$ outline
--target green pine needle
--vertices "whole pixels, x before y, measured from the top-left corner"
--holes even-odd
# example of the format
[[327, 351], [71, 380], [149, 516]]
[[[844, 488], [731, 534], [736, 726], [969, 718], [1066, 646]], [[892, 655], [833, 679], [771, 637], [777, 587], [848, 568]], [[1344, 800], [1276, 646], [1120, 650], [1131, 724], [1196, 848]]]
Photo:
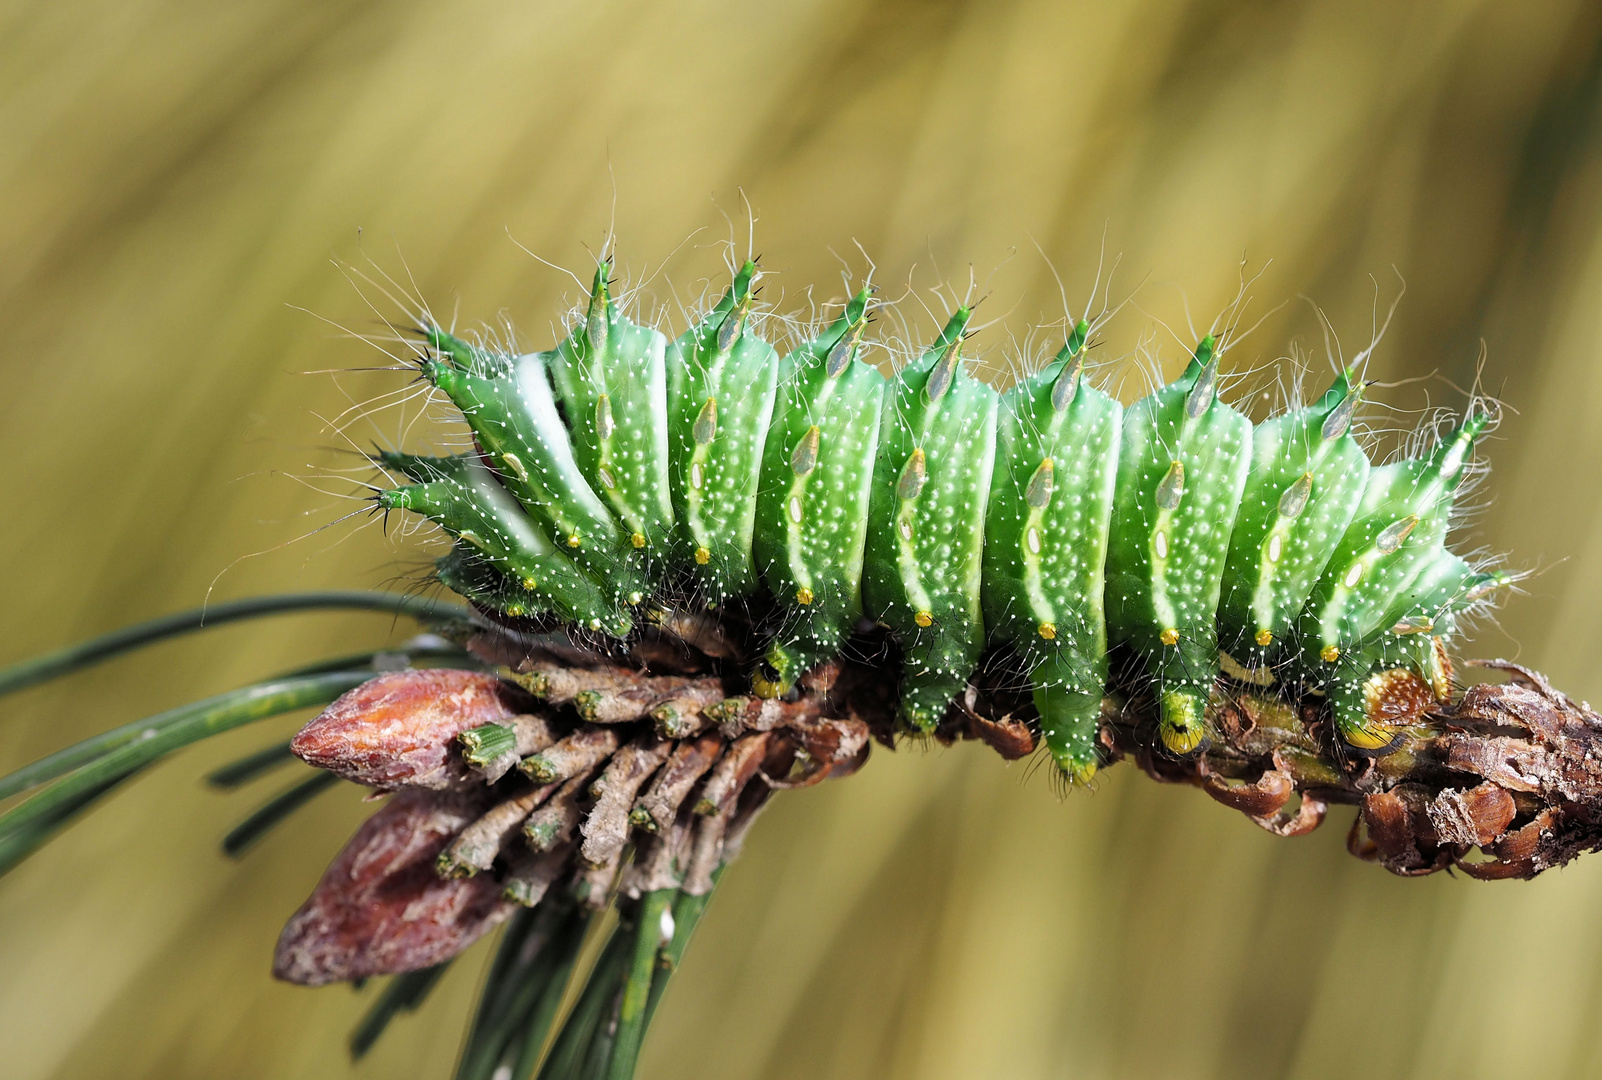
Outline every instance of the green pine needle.
[[394, 1018], [400, 1013], [414, 1011], [420, 1006], [451, 964], [451, 960], [420, 970], [395, 975], [352, 1033], [349, 1042], [351, 1057], [358, 1061], [369, 1052]]
[[[494, 964], [481, 992], [480, 1004], [456, 1073], [456, 1080], [489, 1080], [502, 1066], [510, 1070], [515, 1080], [527, 1080], [565, 994], [592, 919], [590, 914], [564, 897], [554, 897], [537, 908], [517, 913], [504, 934]], [[533, 1056], [525, 1068], [515, 1064], [528, 1056], [531, 1043]]]
[[602, 1029], [608, 1027], [606, 1014], [615, 1001], [630, 959], [630, 934], [614, 932], [593, 969], [578, 1002], [566, 1019], [539, 1075], [540, 1080], [570, 1080], [591, 1075], [597, 1053], [610, 1058], [611, 1036]]
[[[663, 915], [670, 911], [677, 893], [676, 888], [650, 892], [641, 898], [626, 983], [623, 989], [607, 1080], [632, 1080], [644, 1032], [649, 998], [657, 974], [659, 953], [666, 943], [661, 940]], [[660, 977], [665, 984], [666, 974]]]
[[214, 787], [229, 789], [241, 786], [280, 766], [296, 760], [287, 740], [251, 753], [213, 771], [206, 776], [206, 782]]
[[135, 773], [129, 773], [82, 793], [58, 806], [54, 812], [37, 819], [31, 824], [12, 831], [0, 837], [0, 877], [6, 874], [54, 836], [56, 832], [78, 813], [131, 777]]
[[[682, 892], [674, 903], [673, 913], [675, 929], [672, 941], [661, 950], [658, 970], [653, 980], [643, 1020], [643, 1027], [648, 1028], [669, 981], [679, 965], [713, 892], [709, 892], [698, 896]], [[726, 867], [721, 866], [711, 875], [714, 891]]]
[[298, 782], [264, 804], [227, 834], [222, 844], [223, 852], [231, 858], [239, 858], [268, 833], [271, 829], [318, 795], [339, 783], [340, 778], [331, 772], [317, 771], [313, 775]]
[[79, 670], [134, 649], [194, 631], [248, 619], [300, 611], [328, 609], [354, 609], [388, 612], [429, 622], [470, 621], [473, 615], [467, 608], [428, 597], [359, 590], [337, 590], [248, 598], [177, 613], [115, 631], [52, 653], [0, 669], [0, 696]]
[[80, 743], [0, 780], [0, 798], [76, 769], [0, 817], [0, 844], [10, 840], [21, 831], [48, 830], [33, 846], [64, 825], [104, 789], [167, 754], [208, 737], [262, 719], [303, 708], [324, 705], [370, 678], [371, 671], [350, 671], [268, 681], [174, 709]]

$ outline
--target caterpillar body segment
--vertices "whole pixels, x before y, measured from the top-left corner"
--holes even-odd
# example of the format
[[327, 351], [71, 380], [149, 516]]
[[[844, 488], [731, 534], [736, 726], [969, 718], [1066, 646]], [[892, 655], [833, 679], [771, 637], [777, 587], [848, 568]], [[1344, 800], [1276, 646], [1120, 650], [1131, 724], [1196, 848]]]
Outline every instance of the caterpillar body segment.
[[470, 545], [458, 541], [446, 554], [435, 560], [435, 575], [443, 585], [480, 606], [518, 618], [550, 616], [554, 613], [536, 604], [531, 604], [528, 596], [514, 580], [487, 561]]
[[1311, 591], [1349, 528], [1364, 492], [1370, 469], [1368, 458], [1351, 433], [1351, 415], [1362, 390], [1353, 370], [1346, 370], [1314, 405], [1259, 423], [1252, 431], [1252, 463], [1231, 535], [1218, 622], [1223, 648], [1253, 667], [1260, 667], [1280, 656]]
[[431, 458], [390, 452], [382, 455], [383, 463], [418, 482], [384, 491], [378, 498], [382, 507], [411, 510], [435, 521], [459, 541], [459, 549], [470, 549], [518, 588], [518, 596], [509, 600], [506, 590], [475, 586], [475, 590], [499, 596], [500, 603], [516, 602], [529, 614], [550, 614], [595, 631], [622, 637], [631, 630], [631, 620], [610, 603], [600, 586], [543, 535], [493, 474], [472, 456]]
[[962, 368], [962, 336], [972, 313], [964, 306], [953, 315], [932, 347], [898, 374], [886, 391], [873, 480], [862, 587], [866, 612], [892, 630], [904, 650], [899, 718], [915, 731], [932, 731], [953, 699], [964, 691], [986, 645], [981, 593], [987, 505], [995, 459], [998, 394]]
[[[1453, 500], [1475, 440], [1487, 420], [1482, 414], [1471, 416], [1424, 458], [1399, 462], [1373, 470], [1358, 517], [1321, 580], [1303, 617], [1306, 634], [1317, 634], [1319, 665], [1307, 676], [1324, 684], [1342, 742], [1359, 753], [1380, 754], [1394, 746], [1403, 728], [1414, 723], [1433, 702], [1447, 698], [1451, 674], [1441, 639], [1453, 630], [1456, 616], [1509, 580], [1505, 574], [1475, 574], [1465, 561], [1446, 551], [1444, 541]], [[1311, 648], [1302, 654], [1304, 669], [1313, 666]]]
[[1442, 552], [1455, 490], [1461, 481], [1474, 441], [1488, 419], [1482, 414], [1470, 417], [1424, 458], [1405, 460], [1372, 469], [1356, 514], [1313, 591], [1301, 617], [1304, 666], [1313, 655], [1324, 665], [1332, 664], [1344, 650], [1387, 628], [1386, 617], [1405, 589]]
[[559, 347], [543, 355], [555, 400], [565, 412], [575, 462], [593, 492], [603, 499], [625, 540], [619, 560], [648, 582], [628, 603], [637, 604], [660, 582], [675, 519], [669, 488], [669, 453], [665, 337], [655, 329], [639, 326], [623, 316], [608, 291], [609, 264], [603, 261], [596, 272], [586, 318]]
[[1003, 394], [999, 415], [995, 471], [986, 518], [983, 594], [986, 623], [993, 637], [1010, 642], [1031, 669], [1034, 702], [1040, 714], [1043, 740], [1060, 768], [1075, 781], [1087, 782], [1097, 769], [1095, 739], [1108, 672], [1106, 627], [1103, 602], [1105, 563], [1124, 409], [1114, 400], [1084, 381], [1082, 350], [1090, 327], [1081, 321], [1053, 362]]
[[1476, 607], [1513, 579], [1505, 572], [1477, 572], [1464, 560], [1437, 544], [1413, 582], [1394, 599], [1379, 629], [1339, 658], [1325, 684], [1336, 725], [1345, 744], [1363, 754], [1383, 753], [1395, 744], [1403, 728], [1417, 722], [1422, 711], [1432, 703], [1450, 700], [1452, 669], [1443, 644], [1455, 631], [1458, 617]]
[[677, 529], [672, 550], [678, 562], [689, 569], [709, 606], [752, 592], [758, 584], [753, 544], [764, 445], [771, 424], [777, 384], [779, 354], [748, 327], [757, 267], [748, 261], [736, 276], [732, 287], [704, 319], [668, 346], [666, 356], [670, 426], [670, 476]]
[[1109, 634], [1115, 642], [1128, 642], [1143, 659], [1159, 697], [1162, 742], [1171, 752], [1188, 755], [1202, 746], [1206, 736], [1205, 710], [1218, 674], [1216, 618], [1230, 536], [1250, 465], [1252, 429], [1248, 419], [1216, 399], [1216, 341], [1209, 335], [1198, 345], [1195, 356], [1181, 377], [1130, 407], [1124, 421], [1109, 544], [1106, 599]]
[[875, 369], [857, 359], [868, 316], [869, 292], [864, 288], [825, 331], [784, 358], [771, 422], [764, 449], [754, 531], [754, 554], [767, 586], [779, 605], [782, 620], [752, 682], [760, 697], [784, 695], [804, 671], [840, 650], [862, 613], [861, 577], [868, 522], [868, 508], [886, 379]]
[[718, 303], [673, 342], [621, 315], [600, 266], [585, 315], [555, 350], [518, 356], [480, 347], [427, 325], [423, 370], [472, 427], [477, 452], [450, 459], [383, 454], [380, 463], [414, 481], [379, 495], [378, 504], [430, 516], [455, 539], [436, 569], [441, 581], [487, 610], [557, 620], [621, 639], [656, 609], [743, 603], [762, 639], [750, 686], [758, 696], [783, 697], [809, 668], [836, 655], [871, 619], [889, 630], [903, 651], [899, 720], [907, 731], [935, 730], [990, 646], [1002, 646], [1027, 669], [1042, 740], [1063, 773], [1077, 783], [1094, 776], [1111, 655], [1127, 655], [1157, 702], [1162, 746], [1180, 756], [1201, 748], [1222, 662], [1232, 678], [1326, 696], [1339, 740], [1357, 754], [1384, 754], [1451, 686], [1443, 640], [1511, 576], [1478, 570], [1445, 547], [1455, 495], [1487, 415], [1477, 410], [1426, 456], [1373, 468], [1351, 429], [1363, 386], [1347, 369], [1317, 401], [1256, 426], [1217, 398], [1217, 341], [1205, 336], [1181, 377], [1127, 408], [1083, 379], [1087, 324], [1079, 322], [1054, 360], [1001, 396], [963, 369], [962, 340], [970, 312], [960, 308], [933, 344], [889, 381], [862, 359], [870, 293], [861, 291], [823, 331], [782, 356], [752, 328], [756, 266], [746, 262]]
[[[619, 608], [638, 601], [629, 598], [644, 593], [648, 585], [640, 568], [625, 561], [624, 546], [626, 542], [612, 516], [577, 467], [568, 429], [556, 406], [547, 372], [547, 355], [506, 356], [470, 347], [434, 328], [430, 339], [444, 342], [436, 356], [424, 362], [423, 371], [430, 381], [449, 397], [473, 431], [479, 449], [506, 488], [540, 526], [547, 538], [563, 549], [597, 581], [603, 583]], [[457, 366], [462, 356], [470, 357], [470, 365]]]
[[1363, 644], [1413, 640], [1434, 635], [1438, 629], [1449, 629], [1456, 613], [1466, 606], [1464, 598], [1484, 582], [1494, 579], [1495, 575], [1475, 573], [1466, 561], [1446, 550], [1439, 542], [1426, 556], [1426, 564], [1409, 585], [1398, 594], [1387, 611], [1380, 629], [1365, 640]]

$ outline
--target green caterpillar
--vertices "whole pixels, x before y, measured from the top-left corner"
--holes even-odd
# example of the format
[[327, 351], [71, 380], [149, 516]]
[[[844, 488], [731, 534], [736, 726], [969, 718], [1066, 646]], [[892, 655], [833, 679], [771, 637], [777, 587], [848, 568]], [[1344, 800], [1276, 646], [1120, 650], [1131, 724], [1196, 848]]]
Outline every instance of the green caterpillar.
[[1487, 415], [1476, 409], [1427, 455], [1373, 468], [1351, 429], [1363, 385], [1350, 368], [1314, 404], [1254, 425], [1218, 397], [1220, 342], [1207, 334], [1181, 377], [1126, 408], [1084, 379], [1090, 325], [1081, 319], [1054, 360], [1001, 395], [965, 370], [962, 346], [971, 311], [960, 306], [928, 349], [888, 380], [862, 359], [872, 294], [862, 289], [823, 330], [782, 356], [753, 329], [757, 267], [747, 261], [720, 302], [675, 341], [627, 319], [609, 291], [610, 264], [601, 263], [584, 313], [556, 349], [522, 356], [480, 347], [427, 323], [421, 371], [460, 411], [475, 436], [476, 453], [446, 459], [383, 453], [380, 464], [412, 481], [379, 494], [378, 505], [428, 516], [456, 540], [436, 569], [442, 582], [486, 610], [622, 639], [664, 607], [762, 607], [763, 654], [747, 674], [757, 696], [783, 697], [808, 669], [842, 651], [867, 620], [887, 628], [903, 653], [899, 714], [907, 731], [932, 732], [991, 647], [1005, 646], [1027, 666], [1042, 738], [1061, 770], [1076, 783], [1095, 775], [1101, 704], [1118, 655], [1138, 666], [1132, 684], [1157, 700], [1161, 745], [1177, 756], [1202, 749], [1222, 663], [1235, 678], [1279, 682], [1328, 696], [1340, 740], [1357, 754], [1383, 754], [1450, 682], [1442, 641], [1510, 576], [1477, 570], [1444, 546], [1454, 499]]

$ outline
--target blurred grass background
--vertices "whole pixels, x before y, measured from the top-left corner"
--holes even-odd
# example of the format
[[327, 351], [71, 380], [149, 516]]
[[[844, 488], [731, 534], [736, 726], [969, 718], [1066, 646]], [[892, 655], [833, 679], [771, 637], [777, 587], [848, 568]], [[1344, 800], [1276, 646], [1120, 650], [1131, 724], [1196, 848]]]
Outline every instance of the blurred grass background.
[[[348, 464], [322, 418], [401, 383], [402, 376], [304, 374], [383, 360], [295, 306], [364, 332], [380, 326], [330, 257], [411, 273], [437, 311], [514, 322], [540, 348], [572, 283], [513, 244], [584, 273], [614, 214], [621, 253], [636, 278], [663, 263], [683, 295], [720, 267], [719, 239], [745, 235], [744, 194], [756, 211], [771, 297], [833, 299], [859, 240], [887, 289], [979, 279], [993, 326], [976, 343], [1003, 369], [1010, 336], [1063, 314], [1039, 243], [1081, 304], [1105, 239], [1142, 311], [1182, 327], [1183, 298], [1204, 323], [1235, 295], [1241, 257], [1271, 266], [1253, 288], [1259, 311], [1288, 300], [1232, 357], [1238, 366], [1271, 362], [1296, 338], [1325, 370], [1311, 296], [1355, 352], [1402, 273], [1410, 288], [1371, 371], [1384, 380], [1435, 377], [1372, 394], [1402, 410], [1375, 423], [1410, 425], [1409, 411], [1460, 401], [1485, 341], [1484, 385], [1508, 403], [1471, 540], [1539, 572], [1464, 652], [1518, 655], [1577, 696], [1602, 697], [1602, 424], [1602, 242], [1598, 124], [1602, 7], [1572, 0], [1527, 4], [1353, 0], [698, 3], [120, 0], [0, 7], [0, 393], [2, 662], [202, 600], [290, 589], [384, 584], [419, 567], [421, 552], [349, 523], [288, 543], [349, 508], [299, 481]], [[1158, 788], [1128, 765], [1060, 803], [1044, 777], [965, 748], [880, 754], [859, 778], [778, 799], [720, 892], [647, 1044], [644, 1077], [1233, 1077], [1595, 1075], [1602, 1064], [1602, 857], [1528, 884], [1395, 879], [1344, 854], [1345, 811], [1308, 839], [1276, 840], [1193, 791]], [[198, 784], [202, 770], [294, 730], [290, 720], [217, 739], [134, 784], [0, 884], [0, 1059], [9, 1078], [446, 1076], [485, 951], [476, 950], [354, 1070], [342, 1042], [373, 991], [291, 989], [266, 974], [276, 931], [366, 809], [346, 790], [307, 809], [238, 865], [216, 853], [219, 836], [285, 776], [225, 797]], [[4, 702], [0, 770], [117, 723], [313, 658], [399, 637], [383, 617], [316, 615], [223, 629]], [[1131, 309], [1107, 330], [1107, 357], [1126, 355], [1149, 322]]]

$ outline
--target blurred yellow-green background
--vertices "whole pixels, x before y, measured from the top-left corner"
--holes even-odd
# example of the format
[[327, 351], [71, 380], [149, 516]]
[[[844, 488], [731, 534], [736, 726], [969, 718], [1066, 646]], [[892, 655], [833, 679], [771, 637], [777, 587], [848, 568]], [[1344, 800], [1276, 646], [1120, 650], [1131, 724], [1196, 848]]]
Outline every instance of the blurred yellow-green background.
[[[664, 301], [695, 296], [754, 210], [772, 298], [832, 300], [869, 254], [888, 295], [976, 278], [992, 325], [975, 343], [996, 370], [1008, 371], [1012, 339], [1063, 314], [1044, 251], [1081, 305], [1102, 249], [1121, 255], [1115, 297], [1146, 283], [1106, 332], [1108, 358], [1128, 355], [1144, 333], [1180, 357], [1153, 320], [1207, 322], [1235, 295], [1241, 259], [1260, 269], [1254, 311], [1285, 302], [1231, 357], [1238, 369], [1271, 364], [1299, 339], [1318, 379], [1327, 367], [1309, 296], [1355, 352], [1404, 276], [1409, 288], [1371, 372], [1393, 382], [1375, 424], [1407, 427], [1424, 407], [1461, 404], [1484, 341], [1483, 385], [1508, 404], [1467, 540], [1538, 572], [1464, 652], [1518, 655], [1577, 696], [1602, 697], [1602, 156], [1602, 8], [1594, 3], [1354, 0], [1014, 0], [740, 3], [38, 0], [0, 7], [0, 591], [0, 662], [211, 597], [329, 586], [381, 586], [417, 573], [423, 551], [352, 521], [297, 539], [350, 509], [328, 472], [351, 464], [325, 419], [404, 383], [399, 373], [315, 374], [388, 361], [331, 326], [382, 330], [335, 260], [408, 274], [437, 311], [516, 323], [526, 344], [542, 344], [574, 283], [521, 248], [584, 274], [613, 220], [623, 262]], [[1590, 1076], [1602, 1071], [1602, 857], [1526, 884], [1395, 879], [1344, 854], [1345, 811], [1308, 839], [1276, 840], [1193, 791], [1159, 788], [1126, 765], [1062, 802], [1043, 777], [972, 748], [878, 754], [860, 777], [780, 798], [725, 881], [645, 1049], [643, 1077], [1263, 1077]], [[132, 785], [0, 884], [0, 1071], [9, 1078], [446, 1076], [485, 949], [479, 948], [357, 1068], [344, 1059], [344, 1035], [372, 995], [275, 985], [266, 972], [276, 931], [366, 809], [345, 789], [306, 810], [237, 865], [216, 853], [218, 837], [285, 777], [225, 797], [200, 786], [201, 771], [294, 730], [289, 718], [204, 744]], [[318, 656], [391, 640], [404, 630], [375, 615], [288, 617], [177, 642], [0, 704], [0, 771], [114, 724]], [[394, 411], [349, 429], [356, 441], [396, 437]]]

